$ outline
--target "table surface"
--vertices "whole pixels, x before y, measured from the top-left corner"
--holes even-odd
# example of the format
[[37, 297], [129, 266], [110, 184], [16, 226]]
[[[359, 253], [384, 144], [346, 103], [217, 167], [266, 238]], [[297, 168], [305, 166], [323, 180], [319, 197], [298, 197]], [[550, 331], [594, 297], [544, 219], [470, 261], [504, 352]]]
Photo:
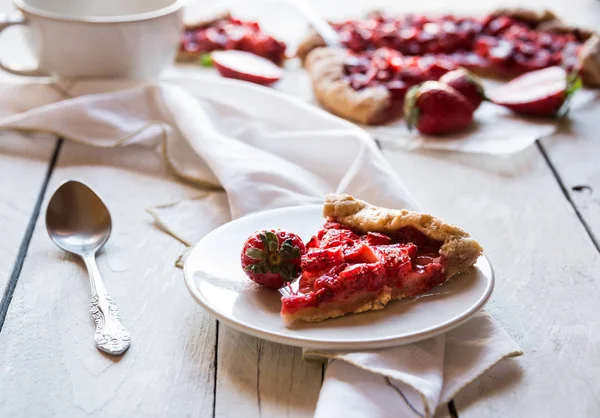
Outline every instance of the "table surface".
[[[152, 206], [193, 196], [199, 192], [172, 179], [153, 150], [134, 148], [114, 150], [92, 149], [51, 137], [2, 133], [0, 139], [0, 289], [6, 289], [0, 305], [0, 416], [79, 416], [312, 417], [323, 374], [323, 366], [302, 362], [300, 349], [259, 340], [218, 324], [187, 295], [181, 272], [172, 266], [184, 246], [158, 229], [144, 209]], [[556, 135], [542, 140], [520, 154], [504, 158], [434, 152], [411, 152], [383, 149], [384, 154], [425, 209], [467, 229], [482, 242], [497, 272], [497, 286], [487, 309], [522, 347], [526, 355], [497, 365], [460, 393], [449, 407], [440, 407], [437, 417], [600, 417], [600, 198], [600, 143], [595, 122], [599, 114], [590, 109], [576, 112]], [[98, 261], [109, 289], [119, 304], [122, 317], [132, 333], [133, 345], [127, 354], [117, 359], [99, 354], [93, 346], [86, 272], [81, 264], [55, 247], [47, 237], [42, 216], [49, 194], [67, 177], [89, 181], [106, 199], [114, 217], [114, 234]], [[537, 0], [531, 7], [550, 7], [570, 22], [592, 27], [600, 21], [600, 3], [596, 0]], [[400, 11], [416, 7], [413, 11], [485, 12], [506, 1], [493, 0], [484, 2], [427, 0], [416, 3], [384, 1], [375, 3]], [[280, 4], [256, 9], [239, 0], [238, 6], [250, 14], [260, 12], [280, 17], [272, 28], [301, 34], [306, 24]], [[328, 18], [355, 16], [374, 6], [373, 2], [347, 1], [341, 11], [336, 0], [320, 0], [313, 3]], [[0, 39], [0, 56], [27, 60], [18, 31], [9, 31]], [[8, 0], [0, 1], [0, 10], [13, 10]], [[51, 86], [43, 94], [62, 94], [57, 86]], [[2, 80], [23, 80], [2, 75]]]

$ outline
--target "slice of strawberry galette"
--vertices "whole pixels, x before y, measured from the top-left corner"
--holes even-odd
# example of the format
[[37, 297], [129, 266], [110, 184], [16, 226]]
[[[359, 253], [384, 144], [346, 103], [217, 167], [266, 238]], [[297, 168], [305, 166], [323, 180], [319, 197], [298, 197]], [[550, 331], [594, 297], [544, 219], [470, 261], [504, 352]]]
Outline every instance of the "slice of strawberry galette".
[[429, 291], [459, 273], [467, 271], [473, 266], [482, 252], [481, 246], [463, 230], [430, 215], [406, 210], [395, 210], [377, 207], [348, 195], [332, 195], [326, 197], [323, 214], [327, 219], [324, 225], [308, 243], [301, 260], [302, 272], [299, 291], [291, 295], [282, 297], [282, 316], [287, 323], [298, 320], [316, 322], [353, 313], [382, 309], [392, 300], [416, 296]]

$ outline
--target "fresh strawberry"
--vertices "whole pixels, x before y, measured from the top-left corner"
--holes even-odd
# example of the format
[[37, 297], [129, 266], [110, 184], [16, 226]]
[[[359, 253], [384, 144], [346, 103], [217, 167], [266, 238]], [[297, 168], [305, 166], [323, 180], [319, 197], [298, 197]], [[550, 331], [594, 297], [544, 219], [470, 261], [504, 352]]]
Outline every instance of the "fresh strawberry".
[[211, 54], [212, 60], [217, 70], [223, 77], [236, 79], [250, 82], [262, 85], [269, 85], [277, 81], [282, 77], [283, 73], [282, 69], [267, 59], [251, 53], [247, 52], [232, 50], [226, 51], [216, 51]]
[[478, 108], [485, 97], [484, 90], [480, 81], [475, 75], [463, 68], [461, 68], [448, 72], [441, 77], [439, 81], [453, 88], [462, 94], [471, 104], [474, 110]]
[[300, 237], [295, 234], [280, 229], [275, 230], [261, 230], [254, 233], [245, 241], [241, 254], [241, 264], [247, 276], [256, 283], [271, 288], [278, 289], [297, 278], [301, 273], [301, 257], [305, 250], [305, 246]]
[[422, 134], [437, 135], [449, 134], [466, 129], [472, 122], [474, 109], [467, 99], [455, 89], [438, 81], [427, 81], [419, 85], [412, 87], [407, 94], [404, 104], [404, 113], [409, 131], [415, 126]]
[[555, 66], [527, 73], [489, 92], [488, 97], [493, 103], [503, 106], [517, 113], [541, 116], [563, 116], [568, 110], [570, 100], [575, 91], [581, 87], [582, 83], [577, 73], [569, 74], [561, 67]]

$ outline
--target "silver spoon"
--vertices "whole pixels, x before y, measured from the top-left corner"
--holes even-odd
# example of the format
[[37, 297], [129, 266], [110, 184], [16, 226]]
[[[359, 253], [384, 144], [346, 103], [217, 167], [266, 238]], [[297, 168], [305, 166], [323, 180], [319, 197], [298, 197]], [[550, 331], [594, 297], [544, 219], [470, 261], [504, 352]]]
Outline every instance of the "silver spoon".
[[296, 8], [299, 13], [307, 20], [310, 25], [323, 39], [326, 45], [330, 47], [335, 47], [339, 48], [343, 47], [340, 41], [337, 33], [327, 21], [327, 20], [320, 15], [307, 0], [289, 0], [289, 3]]
[[107, 207], [97, 194], [86, 185], [80, 182], [71, 180], [64, 183], [56, 190], [48, 205], [46, 213], [46, 226], [50, 237], [56, 245], [66, 251], [81, 256], [86, 266], [90, 277], [91, 291], [91, 311], [95, 326], [95, 342], [98, 349], [110, 355], [120, 355], [128, 349], [131, 341], [129, 332], [120, 324], [118, 309], [113, 299], [107, 292], [96, 263], [95, 254], [107, 242], [112, 228], [111, 217]]

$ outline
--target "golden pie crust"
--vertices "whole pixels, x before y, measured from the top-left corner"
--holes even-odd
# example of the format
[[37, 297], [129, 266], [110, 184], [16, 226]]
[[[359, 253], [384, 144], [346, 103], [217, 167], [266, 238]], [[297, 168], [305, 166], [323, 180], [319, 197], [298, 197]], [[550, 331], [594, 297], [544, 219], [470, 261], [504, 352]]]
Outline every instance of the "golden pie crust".
[[314, 95], [323, 106], [333, 113], [343, 118], [364, 124], [378, 124], [386, 117], [385, 113], [391, 102], [390, 94], [385, 86], [368, 87], [359, 91], [352, 88], [344, 76], [343, 63], [346, 53], [344, 49], [328, 48], [317, 48], [309, 54], [305, 63], [306, 68], [311, 78]]
[[375, 232], [391, 234], [405, 227], [412, 227], [418, 230], [430, 238], [443, 243], [440, 249], [440, 255], [446, 259], [446, 279], [456, 274], [468, 271], [474, 264], [483, 251], [479, 243], [466, 232], [458, 227], [447, 223], [429, 214], [411, 211], [405, 209], [397, 210], [374, 206], [364, 201], [356, 199], [350, 195], [336, 194], [328, 194], [325, 200], [323, 215], [347, 226], [360, 233]]
[[[504, 8], [495, 10], [493, 14], [499, 16], [508, 16], [528, 22], [534, 25], [537, 30], [561, 33], [573, 33], [576, 37], [584, 42], [579, 54], [579, 58], [581, 63], [581, 76], [585, 85], [589, 87], [600, 87], [600, 35], [590, 30], [566, 24], [552, 12], [548, 10], [536, 10], [524, 8]], [[300, 43], [297, 50], [297, 56], [306, 64], [311, 53], [318, 48], [326, 46], [325, 42], [312, 28], [307, 35]], [[486, 76], [502, 76], [503, 74], [492, 72], [489, 69], [479, 70], [479, 75]], [[472, 70], [478, 72], [476, 68]], [[314, 82], [315, 78], [311, 76]], [[336, 109], [330, 109], [335, 112]]]

